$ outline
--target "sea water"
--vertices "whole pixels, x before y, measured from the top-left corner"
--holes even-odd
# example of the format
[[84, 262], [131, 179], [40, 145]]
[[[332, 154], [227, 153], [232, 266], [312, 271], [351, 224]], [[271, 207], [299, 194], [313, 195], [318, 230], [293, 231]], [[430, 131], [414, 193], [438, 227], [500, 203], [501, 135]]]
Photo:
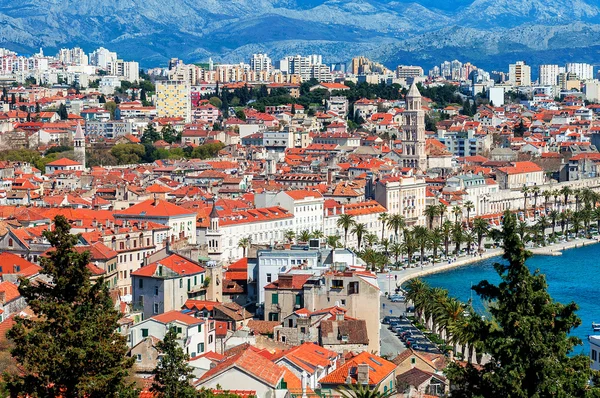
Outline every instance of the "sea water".
[[[554, 300], [564, 304], [574, 301], [579, 307], [577, 313], [582, 321], [581, 325], [570, 333], [581, 339], [584, 345], [574, 347], [574, 354], [582, 353], [589, 356], [589, 345], [587, 339], [589, 335], [600, 333], [594, 333], [591, 326], [592, 322], [600, 322], [600, 244], [596, 244], [574, 249], [564, 250], [562, 256], [532, 256], [527, 261], [528, 266], [533, 272], [537, 269], [546, 276], [549, 292]], [[441, 287], [447, 289], [450, 295], [466, 302], [472, 298], [474, 308], [481, 313], [485, 313], [486, 305], [470, 288], [483, 280], [487, 280], [491, 283], [496, 284], [500, 282], [500, 278], [494, 268], [493, 264], [504, 259], [497, 257], [440, 273], [430, 275], [421, 278], [432, 287]]]

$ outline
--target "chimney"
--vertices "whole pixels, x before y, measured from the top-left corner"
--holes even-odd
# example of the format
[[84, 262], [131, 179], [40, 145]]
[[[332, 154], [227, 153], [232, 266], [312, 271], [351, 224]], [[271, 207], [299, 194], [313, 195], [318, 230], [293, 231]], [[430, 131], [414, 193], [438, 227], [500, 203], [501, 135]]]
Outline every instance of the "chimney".
[[302, 373], [301, 377], [302, 391], [302, 398], [307, 398], [307, 391], [306, 393], [307, 387], [307, 372], [303, 370]]
[[358, 364], [357, 369], [357, 383], [359, 384], [368, 385], [369, 383], [369, 366], [370, 365], [362, 363], [364, 364]]

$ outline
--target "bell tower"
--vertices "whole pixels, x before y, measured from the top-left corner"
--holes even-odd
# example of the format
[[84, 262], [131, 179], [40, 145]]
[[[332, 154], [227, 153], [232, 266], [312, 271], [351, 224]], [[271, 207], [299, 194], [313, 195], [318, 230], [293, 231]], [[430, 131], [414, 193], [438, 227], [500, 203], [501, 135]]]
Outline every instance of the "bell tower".
[[74, 151], [78, 159], [78, 161], [82, 163], [84, 170], [86, 167], [86, 160], [85, 145], [86, 143], [84, 134], [80, 123], [78, 123], [76, 129], [73, 141], [74, 147]]

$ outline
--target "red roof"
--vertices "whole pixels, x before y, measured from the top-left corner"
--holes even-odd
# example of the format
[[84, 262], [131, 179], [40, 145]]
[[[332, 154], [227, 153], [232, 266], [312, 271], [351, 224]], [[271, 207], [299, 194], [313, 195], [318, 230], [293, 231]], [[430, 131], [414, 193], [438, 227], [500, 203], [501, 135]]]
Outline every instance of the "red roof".
[[510, 175], [543, 171], [541, 167], [534, 163], [530, 161], [524, 161], [522, 162], [512, 162], [512, 166], [504, 167], [499, 168], [498, 170]]
[[126, 209], [115, 213], [118, 215], [147, 217], [170, 217], [184, 215], [195, 215], [195, 213], [166, 201], [150, 199], [134, 205]]
[[63, 158], [56, 160], [47, 164], [46, 166], [62, 167], [71, 166], [81, 166], [81, 163], [75, 161], [67, 158]]
[[22, 257], [9, 252], [4, 252], [0, 254], [0, 275], [7, 274], [18, 274], [22, 275], [26, 277], [34, 275], [38, 273], [41, 267], [22, 258]]
[[133, 272], [132, 275], [137, 276], [143, 276], [150, 277], [157, 276], [157, 270], [158, 274], [162, 273], [163, 277], [169, 277], [167, 269], [178, 275], [192, 275], [205, 272], [205, 269], [201, 266], [177, 254], [171, 254], [171, 255], [163, 259], [147, 265]]
[[183, 323], [189, 325], [193, 325], [205, 322], [201, 319], [196, 318], [190, 315], [188, 315], [176, 310], [174, 310], [158, 315], [156, 315], [150, 318], [164, 324], [168, 324], [172, 322], [178, 322]]
[[312, 197], [315, 198], [321, 198], [322, 196], [319, 192], [315, 191], [301, 190], [293, 190], [289, 191], [285, 191], [285, 193], [289, 195], [292, 199], [296, 200], [300, 200]]
[[369, 385], [375, 385], [381, 382], [391, 374], [396, 368], [395, 364], [382, 358], [367, 352], [363, 352], [358, 355], [346, 361], [344, 365], [341, 366], [320, 380], [320, 384], [333, 384], [337, 385], [346, 384], [349, 377], [352, 384], [357, 384], [357, 376], [356, 371], [359, 364], [369, 364]]

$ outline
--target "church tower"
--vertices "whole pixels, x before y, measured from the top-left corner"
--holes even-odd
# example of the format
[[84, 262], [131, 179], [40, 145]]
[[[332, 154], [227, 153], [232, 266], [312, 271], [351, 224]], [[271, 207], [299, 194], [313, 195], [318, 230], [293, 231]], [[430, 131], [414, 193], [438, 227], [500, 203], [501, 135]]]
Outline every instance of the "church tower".
[[402, 140], [403, 150], [402, 155], [404, 167], [415, 168], [425, 173], [427, 166], [427, 158], [425, 150], [425, 125], [424, 112], [421, 105], [422, 97], [415, 83], [413, 83], [410, 88], [406, 96], [406, 109], [404, 113], [404, 122], [402, 136]]
[[74, 151], [78, 159], [78, 161], [82, 163], [84, 170], [86, 167], [85, 140], [85, 136], [81, 127], [81, 124], [78, 123], [77, 126], [73, 141], [74, 145]]

